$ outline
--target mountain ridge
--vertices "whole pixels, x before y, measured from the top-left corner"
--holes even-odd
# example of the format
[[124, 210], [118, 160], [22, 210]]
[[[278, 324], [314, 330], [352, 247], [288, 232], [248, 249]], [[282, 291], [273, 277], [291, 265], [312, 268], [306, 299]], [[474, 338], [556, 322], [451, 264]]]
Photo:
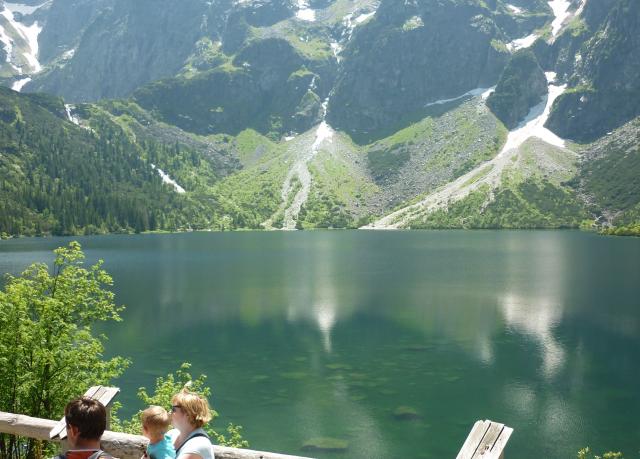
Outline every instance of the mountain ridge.
[[[135, 186], [158, 187], [202, 212], [157, 229], [281, 229], [331, 227], [363, 228], [426, 199], [440, 188], [479, 182], [472, 193], [437, 208], [438, 215], [421, 214], [402, 223], [407, 227], [482, 227], [549, 227], [634, 226], [634, 201], [615, 211], [596, 198], [591, 185], [606, 175], [604, 168], [589, 170], [589, 164], [604, 160], [580, 155], [612, 132], [633, 142], [634, 97], [627, 97], [623, 109], [598, 127], [608, 131], [591, 137], [576, 136], [583, 144], [572, 143], [573, 104], [587, 93], [598, 95], [581, 114], [597, 120], [606, 104], [615, 103], [619, 77], [604, 72], [603, 48], [623, 59], [625, 75], [635, 69], [635, 51], [626, 39], [637, 24], [620, 12], [637, 12], [628, 0], [588, 1], [416, 0], [399, 6], [390, 1], [338, 0], [311, 3], [250, 1], [246, 2], [192, 0], [174, 16], [170, 4], [153, 14], [147, 1], [128, 6], [117, 0], [55, 0], [51, 5], [14, 6], [30, 14], [12, 13], [15, 21], [42, 25], [41, 38], [53, 37], [39, 52], [44, 71], [5, 78], [5, 83], [27, 92], [39, 89], [72, 95], [67, 104], [56, 102], [60, 123], [76, 123], [98, 138], [115, 130], [141, 159], [146, 179]], [[130, 78], [93, 65], [84, 56], [89, 52], [124, 60], [118, 71], [130, 74]], [[183, 42], [173, 43], [171, 34], [155, 39], [162, 22], [174, 33], [184, 24], [195, 24]], [[609, 145], [607, 165], [617, 171], [616, 149]], [[120, 31], [114, 39], [106, 35], [107, 25], [117, 23]], [[154, 229], [122, 224], [116, 230], [139, 231]], [[152, 62], [162, 62], [170, 48], [174, 58], [159, 69]], [[552, 168], [573, 171], [558, 182]], [[506, 90], [505, 81], [519, 74], [520, 81]], [[147, 61], [135, 57], [140, 47], [147, 47]], [[560, 206], [547, 207], [552, 202], [565, 204], [570, 213], [564, 215]], [[63, 23], [70, 30], [65, 38], [57, 32]], [[131, 55], [117, 50], [132, 42]], [[20, 94], [6, 103], [21, 106]], [[497, 219], [497, 208], [511, 217]], [[636, 95], [633, 77], [627, 90]], [[151, 159], [149, 149], [164, 152]], [[177, 215], [186, 207], [175, 204]]]

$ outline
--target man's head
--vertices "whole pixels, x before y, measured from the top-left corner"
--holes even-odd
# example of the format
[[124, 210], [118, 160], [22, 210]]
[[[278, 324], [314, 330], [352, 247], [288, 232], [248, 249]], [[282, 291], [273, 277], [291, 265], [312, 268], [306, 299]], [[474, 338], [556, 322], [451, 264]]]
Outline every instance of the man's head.
[[86, 446], [99, 445], [100, 439], [106, 428], [106, 408], [98, 401], [87, 397], [83, 397], [69, 402], [65, 408], [65, 418], [67, 426], [67, 436], [72, 447], [76, 447], [82, 445]]

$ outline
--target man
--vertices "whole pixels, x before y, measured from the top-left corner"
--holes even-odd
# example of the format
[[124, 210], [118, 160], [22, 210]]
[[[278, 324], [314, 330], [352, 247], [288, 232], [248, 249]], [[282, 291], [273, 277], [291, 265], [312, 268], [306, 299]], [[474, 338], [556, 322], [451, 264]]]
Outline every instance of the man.
[[83, 397], [69, 402], [65, 408], [65, 414], [67, 437], [70, 449], [65, 454], [58, 456], [58, 459], [112, 459], [111, 456], [100, 449], [100, 439], [106, 428], [106, 408], [98, 401], [87, 397]]

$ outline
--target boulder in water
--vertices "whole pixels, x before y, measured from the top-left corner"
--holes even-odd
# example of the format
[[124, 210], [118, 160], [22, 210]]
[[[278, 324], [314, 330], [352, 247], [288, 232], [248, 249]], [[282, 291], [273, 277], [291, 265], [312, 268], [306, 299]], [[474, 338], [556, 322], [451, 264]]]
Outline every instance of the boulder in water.
[[345, 440], [336, 438], [328, 437], [320, 437], [307, 440], [303, 445], [301, 449], [308, 452], [345, 452], [348, 448], [348, 442]]
[[407, 406], [400, 406], [395, 409], [393, 413], [393, 417], [397, 420], [402, 421], [413, 421], [418, 420], [423, 418], [414, 408]]

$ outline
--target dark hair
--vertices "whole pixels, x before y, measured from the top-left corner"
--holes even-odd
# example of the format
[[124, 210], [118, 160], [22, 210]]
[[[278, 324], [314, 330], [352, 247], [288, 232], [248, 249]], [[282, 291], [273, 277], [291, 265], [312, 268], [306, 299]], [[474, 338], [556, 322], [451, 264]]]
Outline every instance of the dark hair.
[[84, 439], [89, 440], [99, 440], [106, 429], [106, 410], [102, 403], [96, 400], [86, 397], [82, 397], [68, 403], [65, 408], [65, 420], [68, 425], [72, 425], [79, 429], [79, 436]]

